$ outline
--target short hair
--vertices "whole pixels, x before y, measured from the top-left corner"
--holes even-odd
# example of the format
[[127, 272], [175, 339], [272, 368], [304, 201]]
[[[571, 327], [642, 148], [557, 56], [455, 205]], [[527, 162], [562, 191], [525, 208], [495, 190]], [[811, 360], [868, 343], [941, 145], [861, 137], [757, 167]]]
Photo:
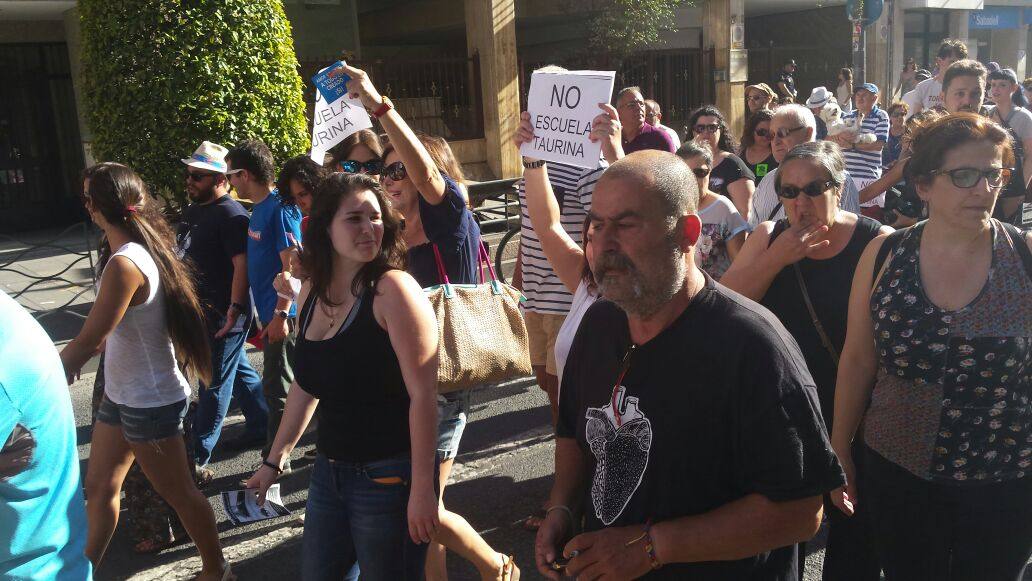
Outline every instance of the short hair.
[[697, 157], [701, 157], [708, 164], [712, 164], [713, 160], [713, 155], [711, 149], [694, 141], [687, 141], [679, 147], [675, 154], [685, 161]]
[[1011, 136], [1005, 129], [988, 119], [975, 113], [962, 112], [942, 116], [914, 134], [911, 141], [912, 155], [905, 169], [906, 178], [915, 183], [926, 183], [932, 180], [935, 171], [941, 168], [948, 152], [969, 142], [986, 141], [1001, 149], [1004, 167], [1013, 167], [1015, 160]]
[[673, 221], [683, 216], [697, 213], [699, 198], [698, 186], [694, 174], [682, 160], [672, 153], [656, 150], [644, 150], [629, 154], [606, 169], [599, 181], [620, 179], [634, 182], [641, 186], [642, 190], [653, 196], [659, 201], [664, 217], [669, 221]]
[[772, 121], [784, 117], [791, 117], [795, 119], [804, 126], [813, 130], [813, 135], [812, 139], [816, 139], [816, 130], [817, 126], [816, 119], [812, 111], [806, 107], [802, 105], [794, 103], [779, 106], [773, 113]]
[[953, 58], [956, 60], [968, 59], [968, 49], [964, 42], [958, 39], [946, 38], [941, 43], [937, 52], [937, 57], [942, 59]]
[[744, 152], [745, 149], [752, 146], [755, 142], [755, 130], [760, 123], [772, 121], [775, 112], [768, 109], [761, 109], [749, 116], [746, 121], [740, 143], [740, 152]]
[[616, 97], [615, 102], [619, 102], [619, 101], [626, 93], [635, 92], [639, 95], [643, 97], [643, 92], [639, 86], [629, 86], [622, 89], [618, 92]]
[[980, 80], [980, 84], [985, 85], [987, 74], [987, 70], [980, 62], [971, 59], [957, 60], [947, 68], [942, 81], [942, 92], [945, 94], [948, 90], [950, 85], [953, 80], [959, 77], [971, 76], [976, 77]]
[[272, 152], [262, 140], [255, 138], [243, 140], [227, 152], [226, 159], [235, 171], [241, 169], [249, 172], [259, 181], [266, 184], [271, 184], [275, 178], [275, 170]]
[[659, 103], [652, 99], [647, 99], [644, 101], [647, 108], [652, 108], [657, 115], [662, 115], [662, 111]]
[[891, 116], [892, 113], [897, 110], [901, 110], [905, 117], [909, 112], [909, 106], [906, 102], [900, 101], [894, 101], [888, 108], [887, 113]]
[[296, 205], [296, 197], [290, 186], [291, 179], [299, 182], [313, 195], [321, 183], [331, 172], [326, 168], [312, 159], [309, 155], [299, 155], [287, 161], [281, 169], [276, 181], [276, 186], [283, 205]]
[[[845, 164], [840, 148], [835, 142], [823, 140], [799, 144], [793, 147], [781, 162], [778, 168], [783, 168], [792, 160], [805, 160], [818, 167], [828, 175], [829, 180], [837, 187], [842, 186], [847, 178]], [[782, 171], [778, 171], [775, 180], [775, 190], [780, 191]]]

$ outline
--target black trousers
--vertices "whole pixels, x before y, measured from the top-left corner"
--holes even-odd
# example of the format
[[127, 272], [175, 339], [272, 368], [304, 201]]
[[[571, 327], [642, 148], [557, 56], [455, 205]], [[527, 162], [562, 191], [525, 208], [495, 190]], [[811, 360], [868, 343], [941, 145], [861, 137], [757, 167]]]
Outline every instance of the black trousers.
[[876, 543], [887, 581], [935, 580], [940, 581], [1020, 581], [1032, 551], [1032, 477], [1000, 483], [957, 485], [930, 482], [917, 477], [868, 448], [865, 452], [867, 478], [861, 483], [860, 502], [869, 505], [876, 536]]

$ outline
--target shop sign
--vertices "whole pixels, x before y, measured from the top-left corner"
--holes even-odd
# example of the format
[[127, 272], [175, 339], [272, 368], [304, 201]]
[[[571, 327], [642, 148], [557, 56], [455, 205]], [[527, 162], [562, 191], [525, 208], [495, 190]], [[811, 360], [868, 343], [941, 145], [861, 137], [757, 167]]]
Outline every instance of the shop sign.
[[982, 10], [969, 12], [969, 28], [974, 29], [1013, 29], [1021, 27], [1021, 9], [1017, 7], [987, 6]]

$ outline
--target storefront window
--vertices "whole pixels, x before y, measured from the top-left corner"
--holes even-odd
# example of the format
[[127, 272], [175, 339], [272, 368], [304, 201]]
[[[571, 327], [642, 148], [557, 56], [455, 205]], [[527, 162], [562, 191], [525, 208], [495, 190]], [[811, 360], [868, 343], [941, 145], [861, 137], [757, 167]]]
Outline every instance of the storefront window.
[[935, 65], [935, 58], [938, 47], [942, 40], [948, 36], [948, 12], [936, 10], [909, 10], [904, 13], [904, 57], [913, 57], [920, 68], [931, 70]]

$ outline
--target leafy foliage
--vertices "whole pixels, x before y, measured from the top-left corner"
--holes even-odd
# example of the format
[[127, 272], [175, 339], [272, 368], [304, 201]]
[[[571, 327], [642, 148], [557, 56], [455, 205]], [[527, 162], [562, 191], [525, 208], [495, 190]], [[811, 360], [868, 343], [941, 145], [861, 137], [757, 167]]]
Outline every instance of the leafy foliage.
[[613, 60], [618, 61], [633, 53], [650, 45], [660, 42], [660, 32], [674, 30], [676, 26], [676, 10], [680, 7], [693, 5], [692, 0], [602, 0], [599, 13], [590, 21], [592, 50], [604, 52]]
[[279, 0], [80, 0], [84, 99], [87, 119], [92, 132], [94, 156], [99, 160], [119, 161], [130, 165], [144, 178], [154, 193], [170, 201], [182, 201], [184, 168], [178, 159], [189, 156], [203, 139], [229, 146], [249, 136], [264, 139], [280, 162], [307, 149], [307, 123], [289, 22]]

